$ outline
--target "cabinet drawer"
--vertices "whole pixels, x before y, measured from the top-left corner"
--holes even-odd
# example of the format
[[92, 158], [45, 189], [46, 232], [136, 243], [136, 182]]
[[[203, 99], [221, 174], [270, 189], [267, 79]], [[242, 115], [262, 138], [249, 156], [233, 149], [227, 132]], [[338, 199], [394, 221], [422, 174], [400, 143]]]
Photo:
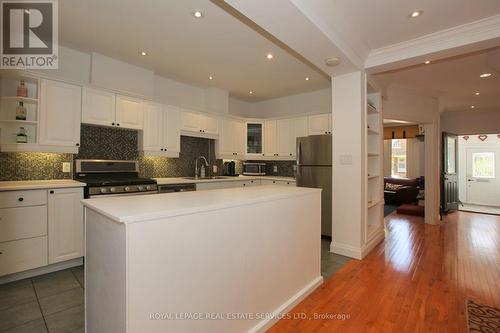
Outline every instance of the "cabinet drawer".
[[43, 236], [47, 235], [47, 206], [33, 206], [31, 207], [9, 208], [0, 209], [0, 242]]
[[39, 237], [0, 243], [0, 276], [18, 272], [43, 266], [48, 265], [47, 242], [47, 236]]
[[24, 191], [12, 191], [0, 192], [0, 208], [11, 208], [27, 206], [46, 205], [47, 203], [47, 197], [46, 190], [28, 190]]

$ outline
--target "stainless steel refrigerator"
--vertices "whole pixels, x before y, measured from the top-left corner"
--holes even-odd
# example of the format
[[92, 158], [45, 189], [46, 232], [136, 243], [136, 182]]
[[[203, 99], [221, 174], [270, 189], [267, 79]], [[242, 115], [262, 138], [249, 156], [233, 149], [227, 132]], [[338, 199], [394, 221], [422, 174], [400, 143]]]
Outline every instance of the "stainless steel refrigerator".
[[298, 187], [322, 188], [321, 213], [321, 234], [327, 236], [331, 236], [332, 232], [332, 139], [332, 135], [314, 135], [310, 136], [297, 138], [297, 173], [296, 178]]

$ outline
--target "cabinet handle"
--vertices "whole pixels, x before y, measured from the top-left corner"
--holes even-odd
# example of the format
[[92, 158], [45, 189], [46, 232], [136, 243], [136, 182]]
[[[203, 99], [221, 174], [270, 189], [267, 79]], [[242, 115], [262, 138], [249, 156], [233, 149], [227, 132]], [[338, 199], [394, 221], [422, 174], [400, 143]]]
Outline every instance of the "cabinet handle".
[[167, 148], [164, 148], [164, 151], [167, 151]]
[[246, 186], [246, 184], [243, 184], [243, 186]]
[[0, 251], [0, 255], [2, 255], [4, 253]]
[[76, 143], [76, 146], [79, 147], [81, 145], [78, 143]]
[[162, 148], [159, 150], [163, 151], [165, 149]]
[[115, 123], [113, 121], [112, 126], [115, 126]]
[[289, 155], [292, 156], [292, 154]]
[[119, 122], [118, 124], [117, 122], [117, 126], [120, 126]]
[[25, 198], [21, 197], [19, 198], [18, 199], [19, 203], [20, 202], [24, 201], [24, 199]]
[[49, 192], [50, 194], [54, 194], [54, 190], [50, 190]]

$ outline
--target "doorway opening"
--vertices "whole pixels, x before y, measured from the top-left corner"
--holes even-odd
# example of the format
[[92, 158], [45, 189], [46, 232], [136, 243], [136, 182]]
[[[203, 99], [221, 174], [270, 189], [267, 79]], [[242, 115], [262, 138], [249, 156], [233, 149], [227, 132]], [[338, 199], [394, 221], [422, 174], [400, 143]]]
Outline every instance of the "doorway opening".
[[384, 215], [386, 216], [392, 213], [421, 216], [425, 216], [425, 183], [424, 179], [425, 171], [425, 151], [424, 132], [423, 127], [416, 123], [397, 120], [384, 119]]
[[460, 135], [458, 138], [458, 171], [459, 199], [462, 204], [458, 207], [459, 210], [482, 213], [500, 215], [500, 134], [477, 134], [475, 135]]

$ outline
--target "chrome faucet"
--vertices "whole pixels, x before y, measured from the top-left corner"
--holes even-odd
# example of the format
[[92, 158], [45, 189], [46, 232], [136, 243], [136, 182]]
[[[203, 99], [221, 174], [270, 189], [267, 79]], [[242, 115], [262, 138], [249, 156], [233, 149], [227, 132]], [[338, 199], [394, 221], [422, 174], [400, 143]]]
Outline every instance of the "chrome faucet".
[[199, 175], [198, 161], [200, 158], [203, 159], [205, 166], [208, 167], [209, 165], [208, 161], [207, 160], [204, 156], [198, 156], [195, 160], [195, 174], [194, 178], [196, 179], [200, 178], [199, 177], [198, 173]]

